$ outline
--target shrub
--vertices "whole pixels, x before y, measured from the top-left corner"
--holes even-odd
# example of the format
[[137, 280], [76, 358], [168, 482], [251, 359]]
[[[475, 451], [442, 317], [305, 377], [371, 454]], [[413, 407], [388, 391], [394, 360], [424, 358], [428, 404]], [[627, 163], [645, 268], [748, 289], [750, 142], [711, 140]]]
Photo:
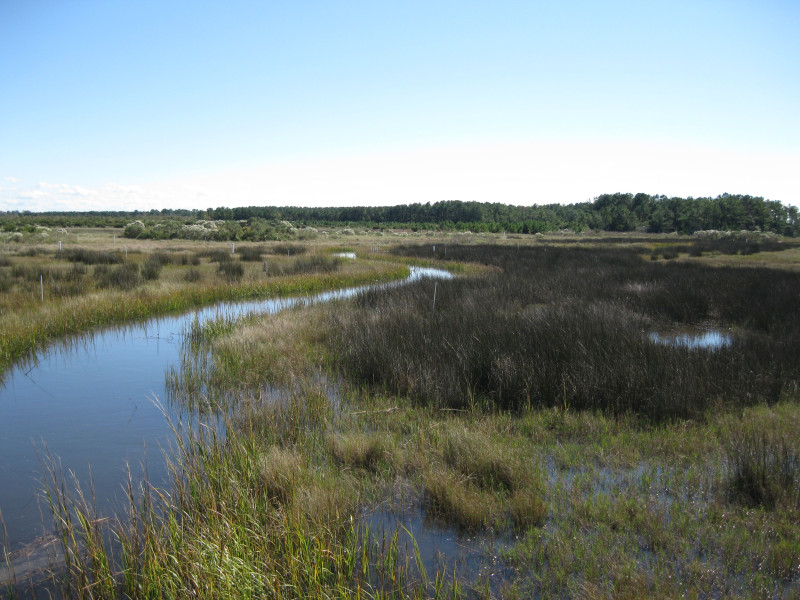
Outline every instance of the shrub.
[[139, 220], [128, 223], [125, 227], [123, 233], [124, 237], [134, 239], [140, 237], [145, 231], [145, 226], [143, 222]]

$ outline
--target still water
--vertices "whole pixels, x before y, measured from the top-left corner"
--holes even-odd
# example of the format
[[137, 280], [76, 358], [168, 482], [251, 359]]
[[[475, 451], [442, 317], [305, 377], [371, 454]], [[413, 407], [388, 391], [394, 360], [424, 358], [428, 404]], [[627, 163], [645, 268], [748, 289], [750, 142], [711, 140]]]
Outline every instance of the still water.
[[[0, 548], [11, 552], [51, 530], [45, 506], [40, 507], [43, 473], [41, 459], [47, 451], [59, 458], [65, 473], [73, 473], [86, 490], [91, 476], [99, 512], [104, 515], [123, 507], [123, 484], [126, 478], [126, 464], [137, 475], [146, 460], [149, 480], [157, 485], [165, 483], [167, 474], [162, 452], [172, 438], [167, 418], [179, 416], [180, 407], [165, 404], [163, 409], [157, 399], [165, 398], [165, 371], [179, 364], [184, 331], [196, 320], [202, 322], [223, 315], [230, 317], [254, 313], [273, 313], [288, 307], [350, 297], [376, 286], [364, 286], [323, 293], [316, 296], [221, 304], [183, 314], [156, 318], [141, 324], [99, 330], [44, 349], [32, 359], [16, 365], [5, 373], [0, 392], [0, 508], [7, 532], [7, 540], [0, 534]], [[377, 287], [392, 287], [423, 278], [452, 278], [445, 270], [413, 268], [407, 279]]]
[[670, 346], [701, 350], [715, 350], [723, 348], [730, 345], [733, 341], [733, 336], [717, 330], [710, 330], [702, 332], [662, 333], [650, 332], [649, 339], [655, 343]]

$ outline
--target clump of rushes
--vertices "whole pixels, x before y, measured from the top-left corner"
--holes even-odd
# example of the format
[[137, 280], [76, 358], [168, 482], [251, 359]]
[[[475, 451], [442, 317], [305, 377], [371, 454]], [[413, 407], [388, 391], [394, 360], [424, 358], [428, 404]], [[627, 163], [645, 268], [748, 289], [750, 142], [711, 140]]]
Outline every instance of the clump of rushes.
[[308, 249], [307, 246], [299, 244], [274, 244], [268, 249], [272, 254], [288, 256], [293, 255], [297, 255], [306, 253]]
[[114, 252], [99, 250], [93, 250], [85, 248], [66, 248], [57, 254], [57, 257], [76, 263], [81, 263], [89, 265], [104, 264], [120, 264], [124, 262], [124, 255], [119, 252]]
[[508, 501], [511, 521], [516, 530], [520, 531], [524, 531], [532, 527], [537, 527], [543, 524], [547, 515], [548, 509], [544, 494], [545, 494], [544, 485], [540, 485], [514, 491]]
[[269, 277], [278, 276], [297, 275], [311, 273], [328, 273], [336, 271], [340, 268], [342, 261], [335, 257], [330, 257], [317, 255], [306, 258], [299, 258], [289, 262], [275, 260], [263, 262], [262, 271]]
[[298, 486], [298, 482], [302, 480], [305, 467], [302, 456], [295, 451], [283, 449], [277, 446], [271, 446], [267, 451], [259, 456], [259, 473], [263, 483], [264, 492], [270, 500], [277, 504], [285, 504], [291, 501]]
[[497, 503], [493, 494], [474, 485], [468, 478], [460, 477], [448, 468], [434, 468], [426, 472], [423, 478], [424, 492], [424, 503], [428, 513], [434, 519], [467, 531], [476, 531], [493, 523], [498, 515], [495, 511]]
[[[639, 249], [532, 247], [525, 248], [448, 246], [448, 258], [481, 261], [501, 268], [488, 276], [439, 282], [422, 281], [402, 289], [376, 291], [359, 296], [355, 308], [332, 314], [329, 345], [344, 374], [351, 379], [410, 396], [425, 405], [454, 409], [478, 407], [518, 410], [528, 406], [558, 406], [602, 411], [619, 416], [633, 411], [653, 421], [700, 417], [721, 403], [745, 406], [760, 402], [775, 402], [800, 382], [800, 273], [763, 269], [712, 268], [699, 263], [654, 263], [642, 259]], [[653, 343], [650, 332], [678, 328], [702, 328], [710, 326], [735, 331], [732, 344], [712, 351]], [[427, 256], [428, 246], [403, 250], [411, 255]]]
[[184, 277], [186, 282], [193, 283], [197, 283], [203, 279], [202, 273], [197, 269], [189, 269], [186, 273]]
[[[171, 466], [173, 480], [171, 494], [154, 493], [146, 481], [137, 486], [130, 477], [128, 486], [129, 518], [121, 523], [95, 518], [92, 507], [79, 490], [70, 494], [58, 468], [52, 469], [48, 495], [67, 565], [65, 571], [53, 575], [53, 584], [65, 598], [148, 598], [153, 597], [250, 598], [444, 598], [445, 588], [429, 584], [421, 563], [408, 563], [400, 557], [397, 541], [384, 546], [376, 543], [369, 531], [352, 518], [355, 507], [345, 486], [331, 484], [307, 471], [298, 453], [273, 447], [260, 452], [261, 440], [238, 432], [222, 440], [209, 428], [202, 434], [177, 424], [176, 439], [180, 447]], [[118, 539], [120, 560], [116, 561], [109, 545], [109, 539]]]
[[218, 272], [229, 281], [240, 281], [244, 274], [244, 266], [239, 262], [231, 260], [220, 262]]
[[447, 430], [443, 444], [443, 457], [448, 466], [476, 483], [482, 488], [504, 491], [515, 491], [527, 486], [531, 483], [530, 467], [491, 437], [479, 432], [472, 432], [463, 427]]
[[385, 436], [373, 433], [353, 433], [349, 434], [339, 434], [330, 436], [329, 441], [330, 451], [337, 464], [347, 468], [361, 469], [374, 472], [380, 470], [383, 465], [390, 463], [391, 459], [390, 445]]
[[142, 279], [139, 265], [135, 263], [127, 263], [112, 267], [103, 264], [99, 264], [94, 267], [93, 275], [99, 287], [103, 288], [107, 288], [111, 287], [123, 290], [130, 290], [140, 285]]
[[241, 246], [237, 252], [240, 256], [240, 260], [247, 262], [257, 262], [261, 260], [263, 255], [267, 250], [264, 246], [258, 245], [260, 246]]
[[521, 530], [540, 525], [547, 513], [545, 498], [545, 476], [541, 467], [531, 456], [524, 456], [515, 448], [504, 444], [501, 437], [458, 422], [450, 422], [443, 430], [438, 443], [443, 464], [428, 470], [424, 477], [426, 503], [431, 513], [439, 519], [465, 529], [475, 529], [482, 525], [501, 530], [507, 528], [509, 523], [515, 528]]
[[141, 270], [142, 278], [147, 281], [152, 281], [158, 279], [165, 263], [159, 253], [149, 255], [142, 265]]
[[197, 255], [206, 257], [212, 262], [216, 262], [221, 263], [228, 262], [232, 260], [232, 253], [228, 250], [217, 248], [214, 249], [198, 252]]
[[762, 506], [770, 510], [782, 504], [800, 508], [800, 443], [792, 431], [787, 431], [778, 421], [778, 416], [773, 413], [760, 420], [731, 430], [728, 434], [725, 446], [728, 472], [727, 485], [732, 498], [751, 506]]

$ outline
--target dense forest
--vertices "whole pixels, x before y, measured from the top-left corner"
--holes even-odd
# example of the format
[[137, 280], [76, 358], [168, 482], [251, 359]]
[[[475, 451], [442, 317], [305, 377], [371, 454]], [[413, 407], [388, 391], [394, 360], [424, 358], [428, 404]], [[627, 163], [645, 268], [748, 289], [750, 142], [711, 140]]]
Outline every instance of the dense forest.
[[800, 234], [798, 208], [760, 197], [726, 194], [713, 198], [684, 198], [645, 194], [616, 193], [600, 195], [591, 202], [566, 205], [555, 204], [524, 206], [451, 200], [432, 203], [366, 207], [263, 207], [211, 208], [204, 210], [161, 210], [122, 212], [0, 212], [0, 227], [5, 231], [33, 231], [36, 225], [50, 227], [96, 226], [124, 228], [126, 237], [151, 238], [192, 238], [234, 240], [277, 239], [294, 236], [306, 228], [333, 227], [523, 233], [528, 234], [565, 230], [580, 232], [588, 230], [621, 232], [632, 231], [691, 234], [698, 230], [759, 231], [794, 237]]

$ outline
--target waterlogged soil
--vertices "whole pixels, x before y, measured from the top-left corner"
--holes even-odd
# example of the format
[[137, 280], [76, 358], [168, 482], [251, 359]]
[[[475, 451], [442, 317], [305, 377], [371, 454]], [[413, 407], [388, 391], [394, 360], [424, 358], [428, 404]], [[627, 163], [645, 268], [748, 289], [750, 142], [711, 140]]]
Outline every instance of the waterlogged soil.
[[[0, 509], [6, 533], [0, 540], [0, 554], [24, 551], [31, 556], [32, 546], [52, 529], [43, 495], [43, 460], [55, 456], [68, 481], [78, 481], [85, 490], [90, 488], [101, 516], [122, 509], [128, 466], [136, 477], [146, 465], [148, 478], [155, 486], [167, 483], [167, 472], [163, 454], [173, 438], [170, 422], [194, 417], [183, 406], [160, 402], [166, 398], [165, 375], [171, 367], [180, 363], [182, 343], [190, 326], [223, 316], [229, 318], [259, 313], [272, 313], [290, 307], [350, 297], [374, 287], [365, 286], [322, 293], [315, 296], [220, 304], [175, 316], [156, 318], [141, 324], [95, 331], [51, 346], [5, 372], [0, 390]], [[383, 285], [389, 288], [422, 278], [451, 278], [451, 273], [435, 269], [412, 268], [408, 279]]]

